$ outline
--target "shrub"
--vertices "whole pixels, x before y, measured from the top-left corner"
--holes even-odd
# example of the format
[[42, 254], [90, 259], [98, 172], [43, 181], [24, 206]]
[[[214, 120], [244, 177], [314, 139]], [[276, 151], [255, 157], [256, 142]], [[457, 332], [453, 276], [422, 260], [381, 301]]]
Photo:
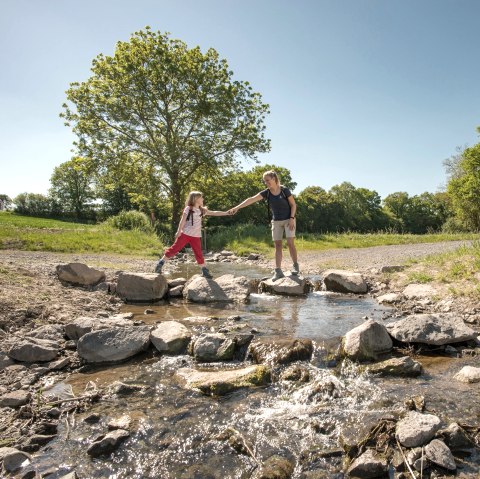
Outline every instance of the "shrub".
[[153, 234], [155, 233], [155, 231], [151, 224], [149, 219], [146, 214], [135, 210], [129, 211], [121, 211], [118, 215], [108, 218], [106, 221], [107, 224], [117, 229], [122, 230], [137, 230]]

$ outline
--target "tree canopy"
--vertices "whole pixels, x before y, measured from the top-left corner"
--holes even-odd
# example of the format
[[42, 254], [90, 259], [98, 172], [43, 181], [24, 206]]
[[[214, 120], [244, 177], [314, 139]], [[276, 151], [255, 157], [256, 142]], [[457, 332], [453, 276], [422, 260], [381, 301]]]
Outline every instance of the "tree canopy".
[[98, 55], [92, 62], [92, 76], [84, 82], [71, 84], [67, 92], [68, 104], [64, 104], [63, 117], [79, 138], [76, 144], [80, 155], [90, 157], [102, 174], [114, 171], [122, 186], [127, 186], [133, 194], [134, 201], [152, 206], [152, 194], [159, 201], [162, 194], [171, 199], [173, 224], [177, 222], [184, 199], [193, 179], [200, 172], [204, 175], [234, 166], [240, 156], [256, 159], [257, 153], [270, 151], [270, 141], [264, 137], [264, 120], [268, 110], [259, 93], [254, 92], [248, 82], [235, 80], [227, 62], [212, 48], [203, 53], [199, 47], [190, 48], [183, 42], [147, 28], [134, 33], [128, 42], [118, 42], [113, 56]]

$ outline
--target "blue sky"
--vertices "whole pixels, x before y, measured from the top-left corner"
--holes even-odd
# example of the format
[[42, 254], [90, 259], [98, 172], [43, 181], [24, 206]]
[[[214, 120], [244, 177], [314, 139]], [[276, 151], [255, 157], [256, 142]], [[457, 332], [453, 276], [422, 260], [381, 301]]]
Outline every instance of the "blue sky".
[[74, 136], [58, 117], [69, 83], [88, 78], [92, 59], [99, 53], [112, 54], [117, 40], [128, 40], [130, 34], [149, 24], [154, 30], [167, 31], [190, 46], [213, 47], [227, 60], [237, 79], [249, 81], [271, 107], [271, 113], [267, 119], [267, 137], [272, 140], [272, 152], [259, 158], [263, 163], [273, 163], [289, 168], [297, 184], [296, 193], [313, 184], [328, 189], [344, 181], [377, 191], [382, 197], [397, 191], [405, 191], [412, 195], [439, 189], [447, 181], [442, 161], [455, 153], [456, 146], [472, 145], [480, 141], [475, 128], [480, 125], [480, 63], [478, 59], [480, 0], [242, 0], [129, 1], [119, 0], [0, 0], [0, 192], [13, 197], [22, 192], [46, 193], [53, 168], [70, 158]]

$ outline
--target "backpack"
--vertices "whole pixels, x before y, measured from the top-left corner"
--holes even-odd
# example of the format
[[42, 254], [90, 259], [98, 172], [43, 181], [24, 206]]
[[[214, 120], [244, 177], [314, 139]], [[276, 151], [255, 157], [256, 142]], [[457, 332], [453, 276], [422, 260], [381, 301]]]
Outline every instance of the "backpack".
[[[272, 220], [272, 213], [270, 207], [270, 196], [271, 194], [270, 189], [267, 188], [266, 204], [267, 208], [267, 216], [269, 224]], [[281, 185], [280, 186], [280, 197], [283, 197], [288, 203], [288, 200], [285, 194], [285, 187]]]
[[[191, 223], [193, 227], [194, 221], [193, 214], [194, 212], [192, 207], [190, 207], [187, 216], [186, 221], [187, 223], [189, 219], [191, 219]], [[200, 211], [200, 217], [203, 217], [203, 212], [201, 208]]]

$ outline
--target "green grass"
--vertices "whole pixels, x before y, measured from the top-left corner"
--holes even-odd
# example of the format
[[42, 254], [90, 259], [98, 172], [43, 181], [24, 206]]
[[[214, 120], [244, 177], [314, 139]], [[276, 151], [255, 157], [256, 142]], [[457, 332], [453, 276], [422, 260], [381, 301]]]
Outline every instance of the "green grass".
[[105, 253], [150, 256], [158, 255], [162, 249], [162, 245], [156, 235], [142, 232], [137, 230], [121, 231], [106, 225], [92, 225], [67, 222], [56, 220], [23, 216], [5, 212], [0, 212], [0, 249], [15, 249], [35, 251], [43, 251], [77, 253]]

